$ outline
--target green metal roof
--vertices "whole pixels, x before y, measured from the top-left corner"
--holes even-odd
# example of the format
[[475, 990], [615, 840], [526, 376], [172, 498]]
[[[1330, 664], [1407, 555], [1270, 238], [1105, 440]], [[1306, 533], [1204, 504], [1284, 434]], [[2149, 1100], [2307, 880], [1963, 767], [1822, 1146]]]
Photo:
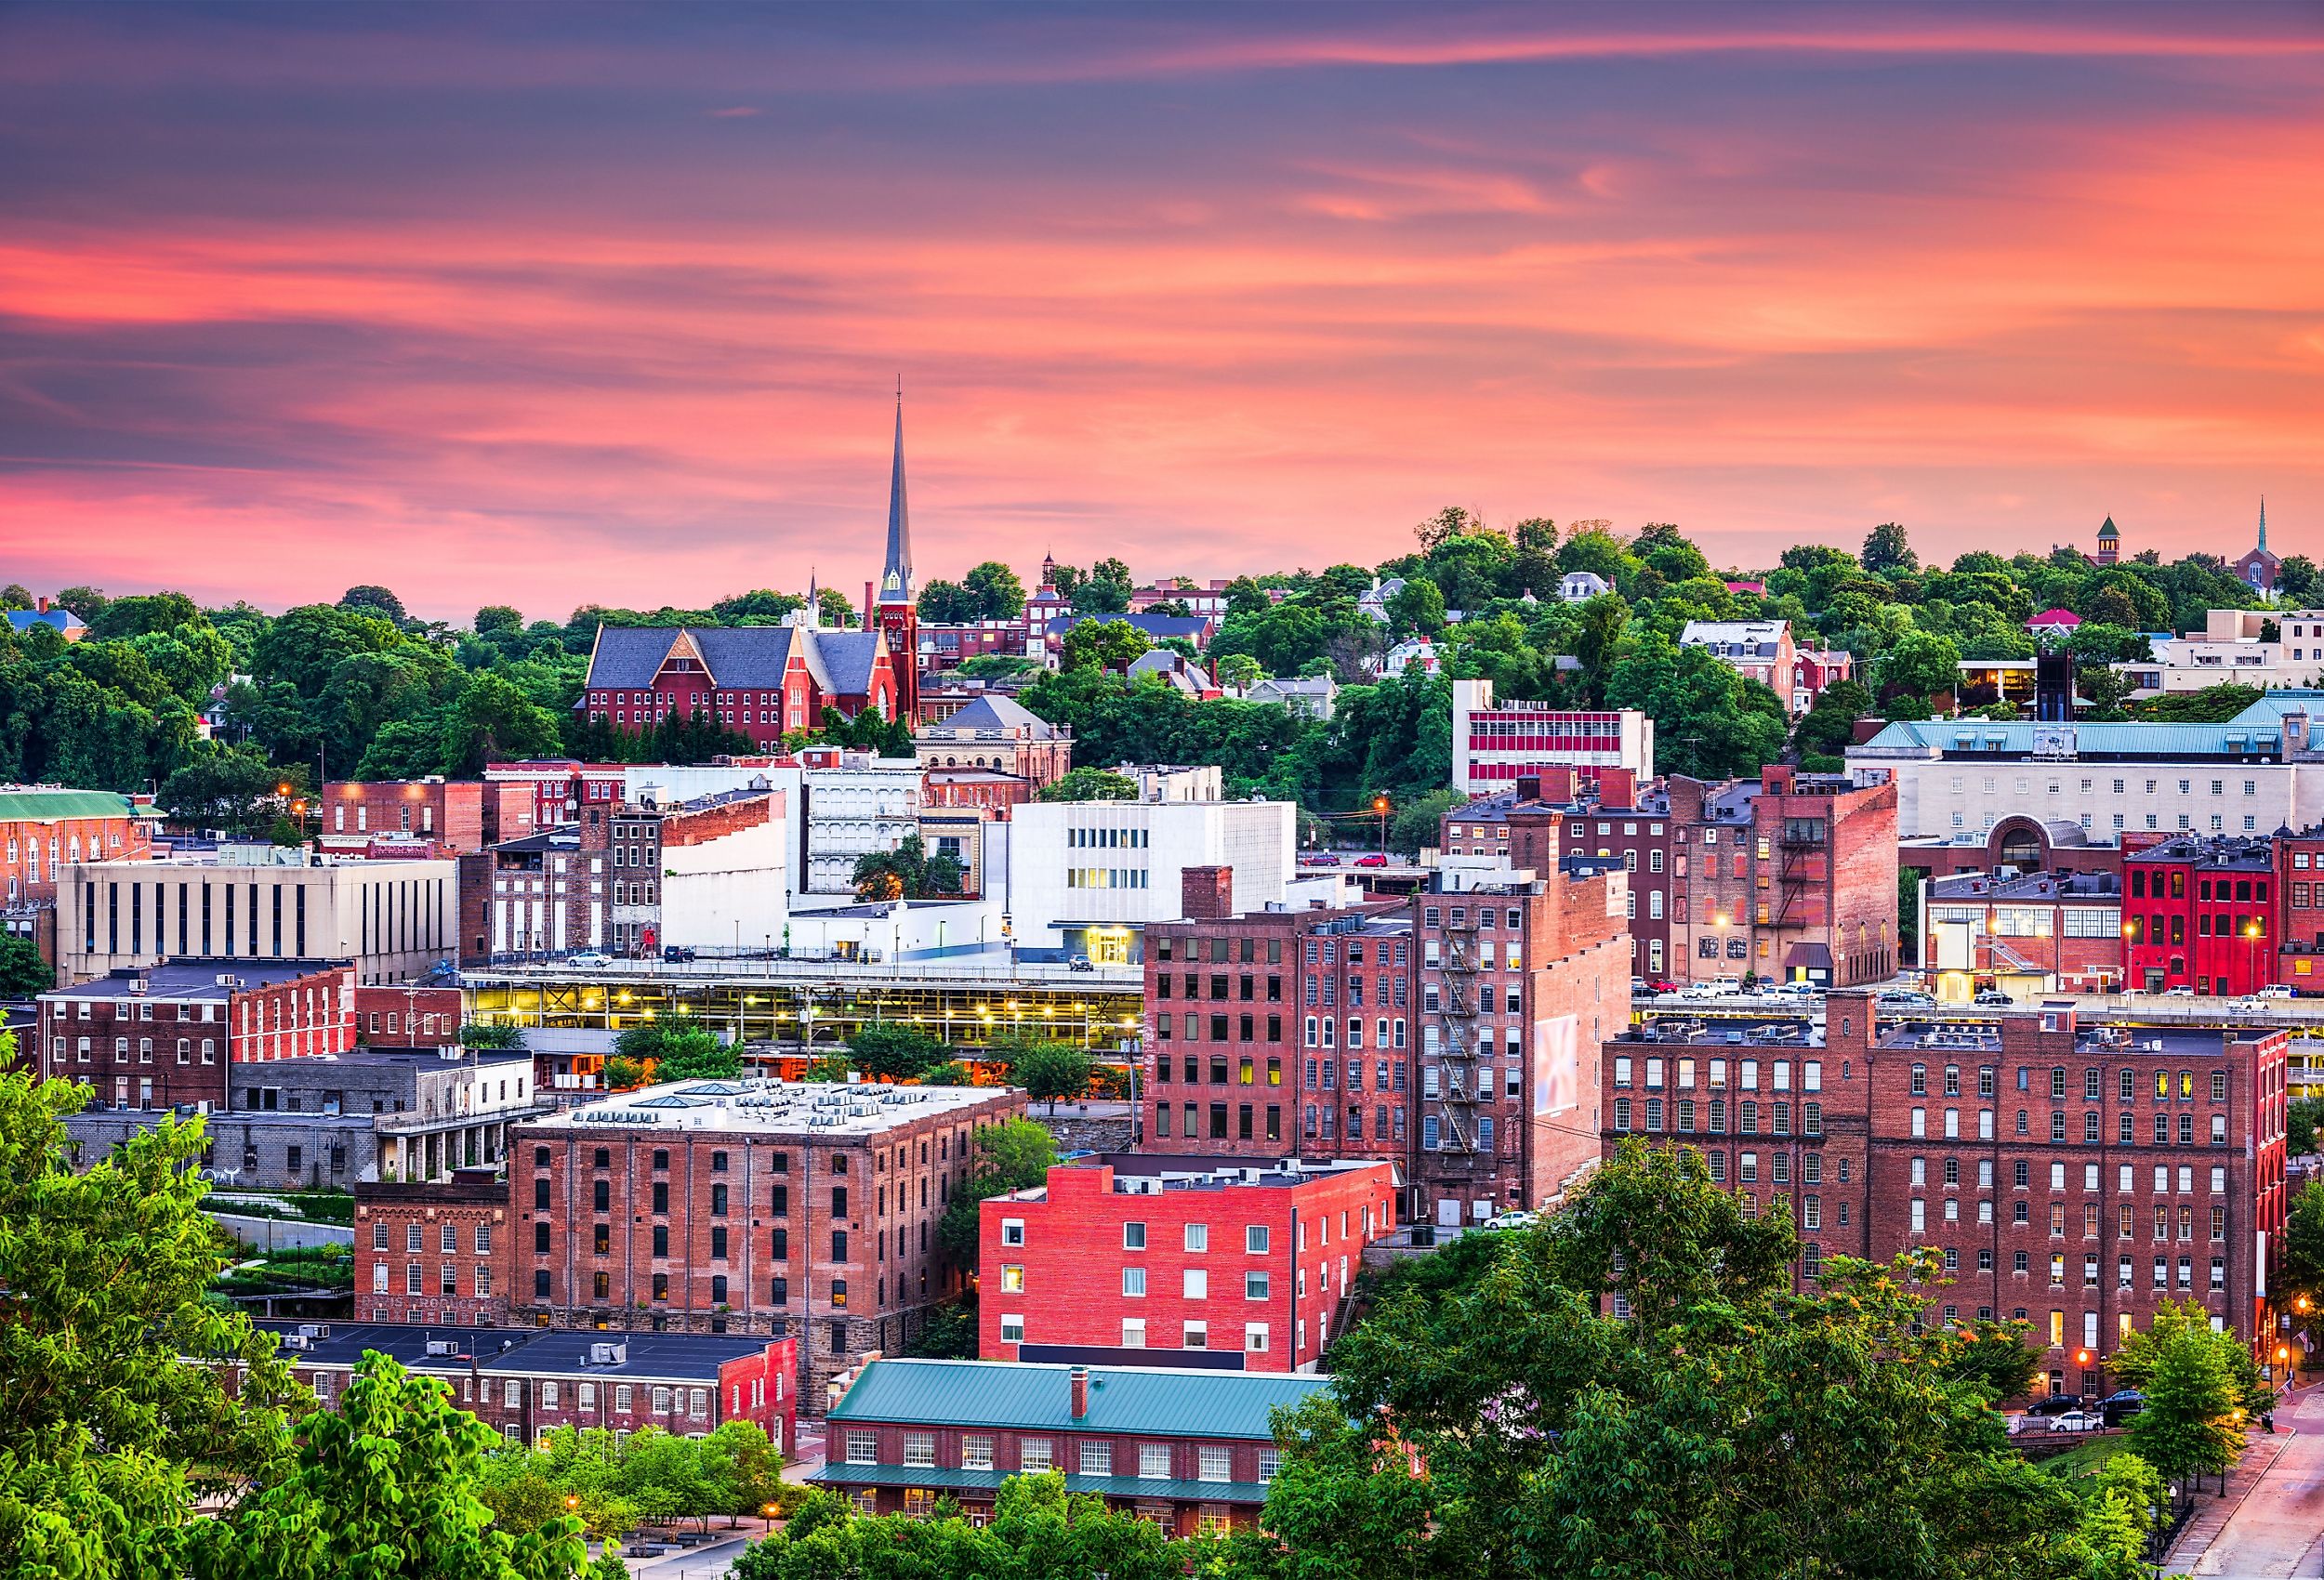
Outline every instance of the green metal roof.
[[79, 818], [117, 818], [134, 815], [132, 805], [123, 795], [104, 791], [57, 789], [0, 789], [0, 821], [30, 821], [49, 822]]
[[[1017, 1472], [903, 1466], [831, 1463], [810, 1472], [806, 1480], [816, 1484], [847, 1487], [904, 1487], [951, 1493], [994, 1493]], [[1259, 1505], [1265, 1503], [1268, 1488], [1263, 1482], [1220, 1481], [1065, 1473], [1068, 1491], [1126, 1500], [1185, 1501]]]
[[1078, 1421], [1070, 1416], [1070, 1366], [1062, 1363], [895, 1359], [869, 1362], [828, 1418], [833, 1423], [880, 1422], [1089, 1433], [1265, 1440], [1272, 1438], [1271, 1413], [1277, 1405], [1295, 1406], [1330, 1386], [1330, 1378], [1314, 1375], [1090, 1366], [1089, 1414]]

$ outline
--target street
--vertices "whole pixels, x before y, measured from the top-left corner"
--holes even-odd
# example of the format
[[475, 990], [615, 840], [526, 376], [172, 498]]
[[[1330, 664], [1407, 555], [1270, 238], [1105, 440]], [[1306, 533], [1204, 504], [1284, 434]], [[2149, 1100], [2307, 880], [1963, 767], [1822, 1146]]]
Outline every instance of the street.
[[[2324, 1389], [2308, 1388], [2295, 1396], [2296, 1402], [2276, 1414], [2278, 1432], [2292, 1431], [2227, 1523], [2185, 1572], [2200, 1576], [2219, 1576], [2225, 1580], [2278, 1580], [2281, 1577], [2324, 1575]], [[2183, 1541], [2166, 1573], [2186, 1565], [2186, 1543]]]

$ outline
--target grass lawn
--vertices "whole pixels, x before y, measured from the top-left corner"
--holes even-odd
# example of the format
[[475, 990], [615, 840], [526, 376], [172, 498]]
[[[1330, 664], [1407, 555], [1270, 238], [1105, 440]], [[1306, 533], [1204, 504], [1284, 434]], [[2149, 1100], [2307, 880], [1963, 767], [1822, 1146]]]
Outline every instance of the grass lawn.
[[2109, 1434], [2078, 1446], [2063, 1454], [2040, 1462], [2040, 1468], [2047, 1473], [2069, 1479], [2095, 1473], [2112, 1455], [2132, 1451], [2128, 1434]]

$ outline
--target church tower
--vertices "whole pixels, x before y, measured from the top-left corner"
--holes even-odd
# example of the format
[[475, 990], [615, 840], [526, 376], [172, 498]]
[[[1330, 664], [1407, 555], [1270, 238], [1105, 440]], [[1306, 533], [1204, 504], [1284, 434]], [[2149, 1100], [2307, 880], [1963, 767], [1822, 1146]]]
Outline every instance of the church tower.
[[908, 723], [917, 723], [918, 715], [916, 590], [912, 568], [899, 384], [897, 399], [890, 505], [884, 562], [869, 614], [871, 622], [884, 634], [897, 684], [897, 717]]

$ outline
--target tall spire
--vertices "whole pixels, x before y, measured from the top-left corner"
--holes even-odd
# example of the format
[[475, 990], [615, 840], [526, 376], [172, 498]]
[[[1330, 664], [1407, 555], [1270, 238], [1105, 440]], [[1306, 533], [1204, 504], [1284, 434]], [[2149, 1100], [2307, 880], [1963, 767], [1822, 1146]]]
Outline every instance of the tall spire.
[[2266, 521], [2265, 499], [2263, 494], [2260, 504], [2257, 549], [2262, 554], [2267, 553]]
[[913, 604], [915, 596], [911, 560], [902, 423], [901, 383], [899, 375], [896, 398], [897, 402], [890, 511], [888, 520], [885, 560], [875, 602], [881, 605]]
[[815, 570], [811, 566], [811, 575], [806, 593], [806, 603], [802, 612], [803, 617], [802, 623], [811, 628], [820, 628], [821, 623], [820, 601], [820, 592]]

